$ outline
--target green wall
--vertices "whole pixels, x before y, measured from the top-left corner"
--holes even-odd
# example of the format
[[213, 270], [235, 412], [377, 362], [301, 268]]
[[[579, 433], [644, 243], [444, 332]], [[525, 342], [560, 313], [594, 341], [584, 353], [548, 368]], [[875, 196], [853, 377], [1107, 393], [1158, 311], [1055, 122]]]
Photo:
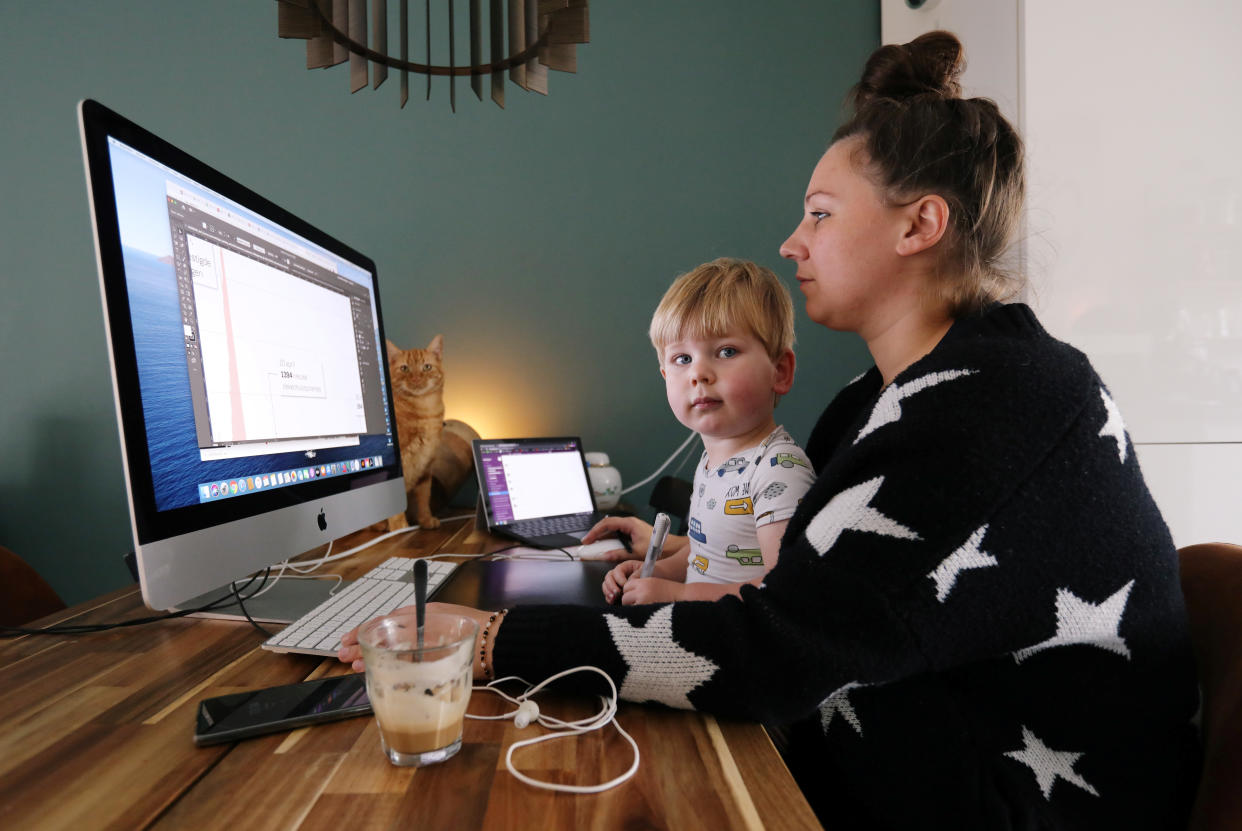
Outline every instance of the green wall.
[[[81, 2], [14, 0], [0, 4], [1, 61], [0, 200], [0, 542], [26, 557], [71, 604], [128, 582], [121, 556], [132, 547], [76, 121], [76, 101], [94, 97], [371, 256], [378, 262], [388, 334], [401, 345], [421, 345], [437, 333], [445, 334], [448, 417], [468, 420], [484, 433], [581, 433], [589, 449], [606, 450], [629, 483], [646, 476], [679, 444], [686, 432], [669, 413], [645, 329], [653, 307], [673, 276], [719, 255], [757, 259], [788, 279], [800, 312], [801, 299], [777, 248], [799, 218], [804, 183], [840, 116], [840, 101], [879, 39], [879, 2], [867, 0], [680, 3], [596, 0], [591, 9], [591, 43], [579, 47], [578, 74], [552, 73], [547, 98], [508, 84], [506, 110], [470, 98], [461, 83], [454, 115], [443, 78], [425, 102], [421, 77], [410, 79], [415, 96], [399, 110], [397, 80], [350, 95], [347, 68], [306, 71], [303, 42], [276, 38], [276, 3], [258, 0]], [[854, 337], [829, 333], [799, 317], [798, 378], [777, 417], [803, 440], [829, 396], [867, 364], [866, 352]]]

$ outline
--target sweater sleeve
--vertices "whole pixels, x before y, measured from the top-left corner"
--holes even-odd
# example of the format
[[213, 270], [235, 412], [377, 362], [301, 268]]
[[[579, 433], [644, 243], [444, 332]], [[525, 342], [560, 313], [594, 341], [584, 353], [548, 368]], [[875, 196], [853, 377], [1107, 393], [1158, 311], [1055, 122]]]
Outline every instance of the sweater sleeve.
[[[1025, 337], [943, 344], [860, 408], [855, 419], [833, 418], [840, 435], [811, 445], [833, 448], [786, 532], [779, 561], [762, 586], [712, 603], [682, 603], [601, 611], [578, 607], [515, 608], [507, 617], [496, 644], [497, 671], [538, 678], [575, 664], [594, 663], [615, 678], [624, 698], [768, 721], [787, 721], [804, 715], [850, 691], [988, 661], [1017, 662], [1068, 637], [1127, 648], [1118, 627], [1131, 591], [1158, 605], [1169, 596], [1168, 534], [1143, 484], [1119, 414], [1083, 356], [1045, 336], [1037, 344]], [[1061, 625], [1072, 596], [1083, 616], [1075, 633]], [[1160, 562], [1158, 572], [1135, 582], [1144, 562]], [[1152, 611], [1152, 627], [1166, 609]]]

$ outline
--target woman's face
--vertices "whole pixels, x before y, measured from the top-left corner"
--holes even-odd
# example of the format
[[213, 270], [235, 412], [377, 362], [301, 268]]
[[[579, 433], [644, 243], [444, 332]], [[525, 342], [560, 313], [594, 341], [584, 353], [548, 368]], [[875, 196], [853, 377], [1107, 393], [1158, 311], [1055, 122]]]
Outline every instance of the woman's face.
[[813, 321], [835, 330], [856, 332], [867, 339], [891, 323], [910, 294], [910, 280], [903, 276], [903, 258], [895, 251], [906, 229], [906, 211], [900, 206], [886, 206], [875, 186], [857, 168], [852, 158], [859, 139], [852, 138], [834, 142], [815, 167], [808, 186], [802, 219], [780, 250], [782, 256], [797, 262], [797, 280], [806, 300], [806, 312]]

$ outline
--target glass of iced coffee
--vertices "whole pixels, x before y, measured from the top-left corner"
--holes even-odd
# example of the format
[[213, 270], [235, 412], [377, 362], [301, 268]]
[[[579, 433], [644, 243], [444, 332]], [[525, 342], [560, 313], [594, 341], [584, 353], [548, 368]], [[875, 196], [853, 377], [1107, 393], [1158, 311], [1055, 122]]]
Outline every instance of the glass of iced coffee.
[[451, 757], [460, 750], [464, 716], [471, 692], [474, 649], [477, 626], [471, 619], [453, 614], [427, 613], [421, 647], [418, 642], [417, 621], [413, 610], [381, 617], [362, 625], [357, 633], [364, 660], [367, 692], [379, 728], [383, 750], [394, 765], [417, 766], [438, 763]]

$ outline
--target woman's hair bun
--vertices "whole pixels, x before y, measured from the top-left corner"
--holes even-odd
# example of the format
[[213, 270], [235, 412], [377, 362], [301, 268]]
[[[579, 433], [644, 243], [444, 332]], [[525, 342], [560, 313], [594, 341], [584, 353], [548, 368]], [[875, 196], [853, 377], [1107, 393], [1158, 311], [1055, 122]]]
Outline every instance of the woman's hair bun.
[[833, 143], [855, 138], [848, 159], [871, 180], [886, 205], [906, 205], [929, 193], [939, 195], [948, 206], [949, 226], [938, 252], [937, 277], [929, 283], [933, 298], [946, 302], [955, 317], [1018, 294], [1024, 282], [1001, 261], [1019, 226], [1025, 189], [1023, 142], [992, 100], [980, 97], [963, 99], [960, 80], [965, 64], [963, 45], [953, 33], [933, 30], [903, 45], [885, 45], [873, 52], [850, 96], [854, 111], [833, 135]]
[[944, 31], [931, 31], [903, 45], [886, 45], [875, 51], [867, 62], [860, 81], [853, 90], [854, 103], [857, 108], [874, 99], [904, 100], [915, 96], [931, 94], [946, 98], [958, 98], [962, 94], [959, 79], [965, 65], [962, 44], [954, 34]]

